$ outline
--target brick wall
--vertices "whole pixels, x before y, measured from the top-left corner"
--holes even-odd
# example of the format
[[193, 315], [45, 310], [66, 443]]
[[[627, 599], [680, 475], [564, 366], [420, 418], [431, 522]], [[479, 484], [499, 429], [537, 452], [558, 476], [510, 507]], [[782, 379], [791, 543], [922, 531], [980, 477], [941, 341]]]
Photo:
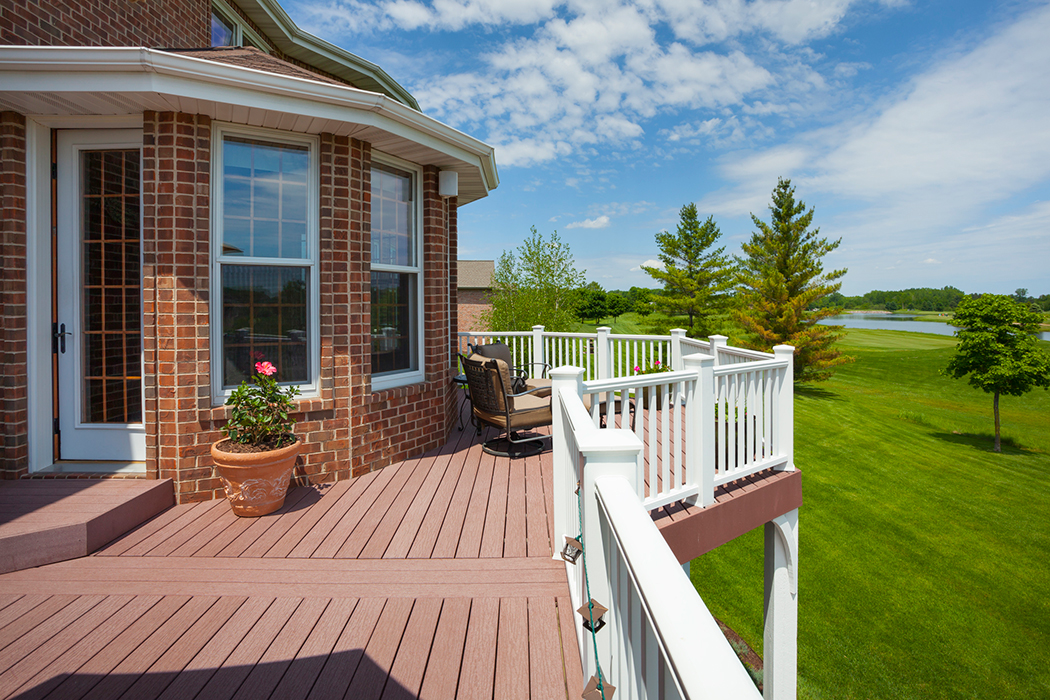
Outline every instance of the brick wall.
[[490, 294], [489, 290], [477, 289], [459, 289], [458, 294], [458, 310], [459, 328], [463, 331], [476, 331], [487, 330], [487, 324], [484, 318], [485, 314], [491, 309]]
[[182, 48], [210, 46], [210, 0], [16, 0], [0, 4], [0, 44], [64, 46], [136, 46]]
[[16, 478], [28, 471], [28, 441], [26, 294], [26, 191], [25, 168], [26, 149], [24, 117], [12, 112], [1, 112], [0, 117], [0, 225], [0, 337], [0, 362], [3, 368], [0, 387], [0, 420], [3, 438], [0, 471], [1, 478]]
[[[443, 444], [453, 423], [456, 395], [452, 389], [449, 354], [449, 282], [448, 261], [455, 258], [455, 235], [445, 235], [446, 211], [450, 210], [449, 229], [455, 229], [455, 202], [445, 203], [437, 194], [437, 168], [428, 165], [423, 174], [423, 213], [424, 335], [425, 379], [422, 383], [371, 393], [370, 305], [370, 262], [371, 250], [369, 208], [364, 206], [364, 225], [357, 240], [352, 240], [350, 252], [351, 365], [352, 439], [352, 474], [356, 476], [418, 454]], [[366, 204], [370, 195], [369, 169], [365, 167], [363, 188]]]
[[[372, 393], [370, 385], [370, 145], [345, 137], [323, 134], [320, 139], [320, 398], [299, 400], [296, 433], [306, 442], [296, 473], [314, 482], [346, 479], [421, 453], [444, 443], [455, 417], [449, 362], [448, 259], [455, 259], [455, 202], [445, 203], [437, 194], [437, 168], [427, 167], [424, 173], [423, 248], [425, 381], [416, 385]], [[206, 116], [146, 113], [144, 121], [143, 184], [144, 237], [143, 252], [145, 386], [148, 464], [153, 476], [174, 478], [180, 503], [221, 497], [221, 484], [213, 474], [209, 445], [220, 437], [227, 409], [211, 407], [209, 331], [209, 219], [211, 122]], [[453, 236], [446, 237], [446, 216]]]

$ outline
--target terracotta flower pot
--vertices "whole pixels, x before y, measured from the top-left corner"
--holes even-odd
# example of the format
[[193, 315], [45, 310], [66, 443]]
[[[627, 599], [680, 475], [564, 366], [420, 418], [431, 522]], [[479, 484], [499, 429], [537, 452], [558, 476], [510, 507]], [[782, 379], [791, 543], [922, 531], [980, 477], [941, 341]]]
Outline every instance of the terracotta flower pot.
[[219, 450], [217, 446], [226, 440], [212, 444], [211, 453], [218, 474], [223, 482], [227, 497], [235, 514], [244, 517], [261, 516], [277, 510], [283, 505], [297, 457], [302, 447], [301, 439], [284, 448], [264, 452], [246, 453], [232, 453]]

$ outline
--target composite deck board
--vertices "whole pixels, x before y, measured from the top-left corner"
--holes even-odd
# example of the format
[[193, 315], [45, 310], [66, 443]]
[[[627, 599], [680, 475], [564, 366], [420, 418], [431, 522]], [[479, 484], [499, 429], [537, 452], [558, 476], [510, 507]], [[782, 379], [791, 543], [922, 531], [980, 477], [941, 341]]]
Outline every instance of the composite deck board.
[[[480, 442], [495, 437], [494, 431], [453, 430], [445, 444], [417, 458], [344, 482], [295, 487], [281, 510], [259, 518], [236, 518], [224, 501], [175, 506], [88, 557], [0, 575], [0, 696], [60, 700], [136, 698], [231, 700], [238, 698], [294, 700], [341, 698], [577, 698], [583, 684], [576, 629], [563, 563], [550, 557], [561, 536], [553, 531], [551, 451], [513, 461], [483, 453]], [[764, 472], [717, 489], [716, 503], [728, 503], [781, 477]], [[699, 510], [678, 502], [652, 512], [657, 525], [681, 525]], [[644, 437], [659, 439], [663, 425], [649, 432], [646, 412], [639, 411]]]

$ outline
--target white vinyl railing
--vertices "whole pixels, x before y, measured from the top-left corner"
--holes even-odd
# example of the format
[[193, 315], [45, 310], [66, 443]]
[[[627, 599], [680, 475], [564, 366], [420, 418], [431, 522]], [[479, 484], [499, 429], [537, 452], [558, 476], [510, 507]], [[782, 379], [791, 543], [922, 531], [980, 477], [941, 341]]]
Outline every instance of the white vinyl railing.
[[[684, 499], [704, 507], [714, 503], [715, 488], [769, 468], [793, 469], [792, 425], [793, 421], [793, 347], [779, 345], [772, 354], [728, 346], [725, 336], [711, 336], [709, 341], [689, 339], [681, 329], [672, 330], [669, 336], [614, 335], [604, 326], [595, 333], [546, 333], [541, 325], [529, 331], [510, 333], [460, 333], [460, 345], [501, 341], [509, 344], [516, 364], [538, 372], [543, 362], [552, 367], [569, 366], [583, 370], [580, 395], [590, 397], [592, 424], [632, 430], [645, 447], [637, 458], [643, 486], [638, 495], [650, 511]], [[642, 374], [657, 364], [675, 371]]]
[[583, 615], [575, 614], [577, 638], [586, 677], [597, 676], [616, 689], [616, 699], [711, 698], [759, 698], [760, 695], [650, 517], [638, 494], [643, 487], [638, 458], [643, 446], [637, 435], [629, 430], [597, 427], [582, 402], [583, 368], [565, 367], [553, 370], [554, 480], [555, 532], [581, 539], [584, 549], [583, 559], [566, 565], [573, 608], [580, 608], [590, 597], [608, 607], [604, 627], [593, 634], [583, 628]]

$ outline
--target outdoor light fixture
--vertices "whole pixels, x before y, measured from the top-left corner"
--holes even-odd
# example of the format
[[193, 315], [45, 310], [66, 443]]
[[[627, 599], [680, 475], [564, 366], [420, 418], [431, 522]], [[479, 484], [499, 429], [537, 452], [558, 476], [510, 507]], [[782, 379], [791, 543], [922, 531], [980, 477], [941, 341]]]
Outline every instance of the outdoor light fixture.
[[565, 544], [561, 552], [561, 557], [566, 561], [570, 563], [575, 564], [577, 560], [582, 553], [583, 549], [581, 542], [577, 539], [565, 535]]
[[[583, 626], [587, 631], [597, 632], [601, 630], [606, 624], [603, 618], [608, 609], [592, 598], [588, 603], [581, 606], [577, 611], [583, 618]], [[592, 618], [594, 622], [593, 630], [591, 624]]]
[[585, 700], [611, 700], [615, 691], [615, 686], [611, 685], [607, 681], [602, 683], [602, 688], [598, 687], [599, 679], [595, 676], [591, 676], [581, 696]]
[[450, 170], [439, 172], [438, 194], [442, 197], [453, 197], [458, 196], [458, 172]]

